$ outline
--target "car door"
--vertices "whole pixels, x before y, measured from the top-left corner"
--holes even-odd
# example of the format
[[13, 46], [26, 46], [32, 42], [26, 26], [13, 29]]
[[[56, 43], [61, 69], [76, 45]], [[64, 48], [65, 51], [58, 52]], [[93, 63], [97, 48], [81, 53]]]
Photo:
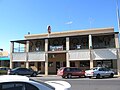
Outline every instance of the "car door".
[[28, 70], [27, 72], [26, 68], [21, 68], [17, 69], [16, 73], [20, 75], [28, 75]]
[[16, 73], [20, 75], [25, 75], [26, 71], [25, 73], [24, 68], [20, 68], [16, 70]]
[[70, 68], [70, 72], [72, 75], [73, 76], [77, 76], [78, 72], [77, 73], [77, 68]]
[[25, 68], [24, 70], [26, 73], [26, 75], [30, 75], [34, 72], [32, 70]]
[[32, 73], [32, 71], [31, 70], [26, 68], [22, 68], [21, 71], [21, 75], [31, 75]]
[[80, 69], [78, 68], [74, 68], [74, 75], [76, 76], [80, 76], [82, 74]]
[[71, 68], [71, 70], [70, 70], [72, 75], [75, 76], [76, 74], [76, 68]]
[[101, 75], [99, 76], [105, 76], [105, 72], [104, 68], [99, 68], [97, 73]]
[[110, 76], [111, 72], [110, 69], [106, 68], [104, 68], [105, 72], [106, 77], [107, 76]]

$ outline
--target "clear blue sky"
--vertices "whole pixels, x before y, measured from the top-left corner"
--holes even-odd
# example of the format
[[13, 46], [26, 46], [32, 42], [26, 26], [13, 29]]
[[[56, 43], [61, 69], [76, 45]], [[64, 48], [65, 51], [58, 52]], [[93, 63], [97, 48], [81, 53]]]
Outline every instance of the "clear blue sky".
[[[29, 32], [32, 34], [38, 34], [47, 33], [47, 25], [51, 25], [52, 31], [53, 32], [59, 32], [72, 30], [76, 30], [93, 28], [112, 27], [114, 27], [116, 32], [117, 30], [118, 32], [117, 25], [116, 5], [116, 0], [0, 0], [0, 48], [2, 48], [5, 50], [10, 51], [10, 41], [15, 40], [19, 40], [24, 39], [24, 35], [25, 35]], [[119, 10], [120, 8], [120, 1], [118, 0], [119, 2]]]

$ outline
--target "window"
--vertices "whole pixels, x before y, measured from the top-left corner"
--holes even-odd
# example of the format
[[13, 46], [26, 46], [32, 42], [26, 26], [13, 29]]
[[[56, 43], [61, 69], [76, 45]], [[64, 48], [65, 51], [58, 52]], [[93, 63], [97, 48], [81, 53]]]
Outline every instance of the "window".
[[93, 68], [90, 70], [97, 70], [97, 68]]
[[25, 71], [27, 69], [25, 68], [19, 68], [18, 71]]
[[48, 67], [53, 67], [53, 62], [48, 62]]
[[105, 68], [104, 67], [105, 71], [110, 71], [110, 68]]
[[38, 88], [30, 84], [26, 83], [26, 90], [40, 90]]
[[78, 68], [74, 68], [74, 71], [77, 72], [82, 71]]
[[70, 66], [73, 67], [75, 67], [75, 62], [71, 61], [73, 62], [70, 62]]
[[94, 61], [95, 65], [94, 63], [94, 67], [104, 67], [109, 68], [113, 68], [113, 64], [112, 60], [103, 60], [99, 61]]
[[89, 67], [90, 65], [90, 61], [80, 61], [80, 67]]
[[29, 65], [30, 66], [34, 66], [34, 62], [30, 62]]
[[8, 82], [10, 83], [6, 82], [8, 83], [1, 83], [0, 86], [0, 90], [39, 90], [39, 89], [31, 84], [23, 82]]
[[104, 69], [103, 68], [99, 68], [99, 71], [104, 71]]
[[65, 68], [64, 71], [68, 71], [69, 73], [70, 69], [71, 68]]
[[70, 37], [70, 50], [75, 50], [86, 49], [90, 48], [89, 47], [88, 43], [89, 44], [88, 40], [89, 42], [88, 36], [76, 36], [74, 37]]
[[92, 39], [93, 43], [92, 41], [93, 45], [93, 49], [106, 48], [114, 48], [115, 46], [115, 44], [114, 35], [103, 35], [99, 36], [93, 36]]

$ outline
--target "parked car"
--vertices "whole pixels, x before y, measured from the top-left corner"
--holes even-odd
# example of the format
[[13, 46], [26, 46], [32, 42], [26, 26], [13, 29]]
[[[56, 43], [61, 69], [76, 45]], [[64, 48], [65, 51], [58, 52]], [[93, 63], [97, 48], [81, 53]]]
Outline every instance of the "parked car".
[[100, 78], [107, 77], [111, 77], [111, 79], [114, 75], [114, 72], [110, 69], [103, 67], [96, 67], [89, 70], [86, 70], [85, 72], [85, 76], [90, 78], [93, 77]]
[[30, 68], [31, 69], [18, 67], [13, 69], [12, 69], [8, 71], [8, 74], [11, 75], [24, 75], [37, 76], [38, 74], [38, 72], [33, 70]]
[[85, 71], [82, 70], [76, 67], [60, 67], [62, 68], [58, 69], [57, 74], [58, 76], [62, 76], [62, 78], [71, 78], [73, 76], [77, 76], [82, 77], [80, 76], [85, 76]]
[[0, 75], [3, 74], [1, 75], [7, 74], [8, 70], [10, 70], [10, 68], [8, 67], [0, 67]]
[[25, 76], [13, 75], [1, 75], [0, 78], [0, 90], [70, 90], [71, 86], [68, 82], [64, 81], [47, 81], [45, 82], [41, 81], [37, 81], [30, 79], [29, 78]]

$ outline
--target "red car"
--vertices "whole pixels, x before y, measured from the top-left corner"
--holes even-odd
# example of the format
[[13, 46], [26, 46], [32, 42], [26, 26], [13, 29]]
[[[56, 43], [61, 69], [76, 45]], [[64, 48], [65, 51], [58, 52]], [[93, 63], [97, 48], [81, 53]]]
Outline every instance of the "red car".
[[77, 67], [60, 67], [62, 68], [58, 69], [57, 74], [58, 76], [62, 76], [62, 78], [72, 78], [72, 76], [77, 76], [81, 77], [84, 76], [85, 78], [85, 71], [81, 70]]

